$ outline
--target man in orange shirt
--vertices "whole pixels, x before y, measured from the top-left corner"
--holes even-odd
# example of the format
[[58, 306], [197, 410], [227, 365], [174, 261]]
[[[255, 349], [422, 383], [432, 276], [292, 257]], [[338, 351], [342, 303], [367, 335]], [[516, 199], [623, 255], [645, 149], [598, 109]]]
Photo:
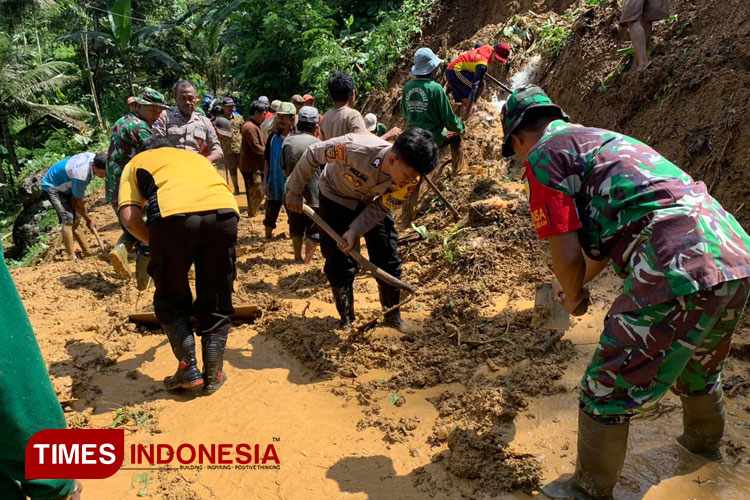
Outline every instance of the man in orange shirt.
[[461, 103], [460, 118], [465, 121], [473, 111], [475, 103], [483, 88], [483, 78], [490, 64], [497, 63], [507, 63], [511, 50], [509, 45], [501, 42], [494, 47], [487, 45], [483, 45], [461, 55], [449, 64], [446, 73], [446, 77], [452, 90], [455, 102]]

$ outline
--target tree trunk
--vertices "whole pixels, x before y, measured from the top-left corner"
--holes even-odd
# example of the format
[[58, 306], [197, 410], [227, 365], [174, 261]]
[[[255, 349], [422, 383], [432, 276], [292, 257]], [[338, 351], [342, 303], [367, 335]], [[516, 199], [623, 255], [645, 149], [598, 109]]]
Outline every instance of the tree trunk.
[[88, 26], [88, 20], [87, 18], [82, 40], [87, 72], [95, 110], [100, 130], [104, 131], [104, 126], [100, 110], [98, 96], [94, 82], [93, 75], [91, 69], [88, 53], [88, 40], [87, 36]]
[[[10, 173], [10, 181], [13, 182], [13, 174], [19, 172], [20, 168], [9, 126], [7, 115], [4, 111], [0, 115], [0, 136], [2, 136], [2, 141], [4, 146], [8, 152], [8, 158], [13, 168]], [[7, 180], [5, 171], [0, 168], [0, 183], [7, 183], [8, 179]]]

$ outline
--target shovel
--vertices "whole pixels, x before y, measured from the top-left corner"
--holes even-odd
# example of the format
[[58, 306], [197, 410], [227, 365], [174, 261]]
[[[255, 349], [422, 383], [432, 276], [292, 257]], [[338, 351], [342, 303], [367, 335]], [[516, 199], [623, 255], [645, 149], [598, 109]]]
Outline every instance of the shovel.
[[569, 314], [560, 303], [555, 300], [555, 290], [551, 283], [546, 283], [536, 290], [534, 309], [536, 323], [542, 322], [539, 327], [563, 331], [567, 330], [571, 325]]
[[[357, 329], [361, 334], [373, 327], [381, 317], [411, 301], [415, 297], [416, 293], [414, 289], [409, 285], [387, 273], [363, 257], [358, 251], [353, 249], [349, 251], [349, 255], [358, 263], [375, 277], [391, 286], [401, 289], [407, 292], [409, 296], [398, 304], [384, 311]], [[334, 240], [337, 244], [343, 241], [340, 235], [315, 212], [312, 208], [303, 203], [303, 212], [309, 217]]]
[[[537, 325], [543, 328], [565, 331], [570, 327], [570, 315], [560, 303], [555, 300], [555, 287], [550, 283], [546, 283], [536, 290], [534, 312]], [[587, 312], [590, 301], [588, 290], [584, 288], [585, 297], [573, 314], [575, 316], [581, 316]]]

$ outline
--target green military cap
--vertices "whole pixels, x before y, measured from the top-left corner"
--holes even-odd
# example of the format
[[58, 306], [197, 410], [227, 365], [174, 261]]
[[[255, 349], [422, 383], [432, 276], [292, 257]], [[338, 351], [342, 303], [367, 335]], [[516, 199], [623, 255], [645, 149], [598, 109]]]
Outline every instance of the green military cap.
[[163, 108], [168, 108], [169, 106], [166, 102], [164, 95], [156, 90], [148, 87], [144, 87], [141, 92], [141, 95], [135, 100], [140, 105], [150, 105], [157, 106]]
[[546, 108], [551, 116], [555, 116], [566, 121], [570, 121], [570, 117], [558, 106], [554, 104], [540, 87], [530, 84], [526, 84], [513, 91], [505, 103], [502, 110], [502, 121], [504, 137], [503, 140], [502, 155], [505, 157], [511, 157], [515, 154], [510, 143], [510, 138], [513, 133], [522, 123], [526, 113], [532, 109]]

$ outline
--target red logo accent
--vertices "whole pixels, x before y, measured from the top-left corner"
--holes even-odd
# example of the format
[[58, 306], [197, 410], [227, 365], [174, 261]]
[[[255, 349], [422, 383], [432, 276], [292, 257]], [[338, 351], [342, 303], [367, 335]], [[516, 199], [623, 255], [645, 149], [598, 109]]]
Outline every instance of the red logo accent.
[[101, 479], [109, 477], [116, 473], [122, 465], [124, 457], [124, 429], [45, 429], [34, 434], [26, 445], [25, 452], [25, 478], [30, 479]]

